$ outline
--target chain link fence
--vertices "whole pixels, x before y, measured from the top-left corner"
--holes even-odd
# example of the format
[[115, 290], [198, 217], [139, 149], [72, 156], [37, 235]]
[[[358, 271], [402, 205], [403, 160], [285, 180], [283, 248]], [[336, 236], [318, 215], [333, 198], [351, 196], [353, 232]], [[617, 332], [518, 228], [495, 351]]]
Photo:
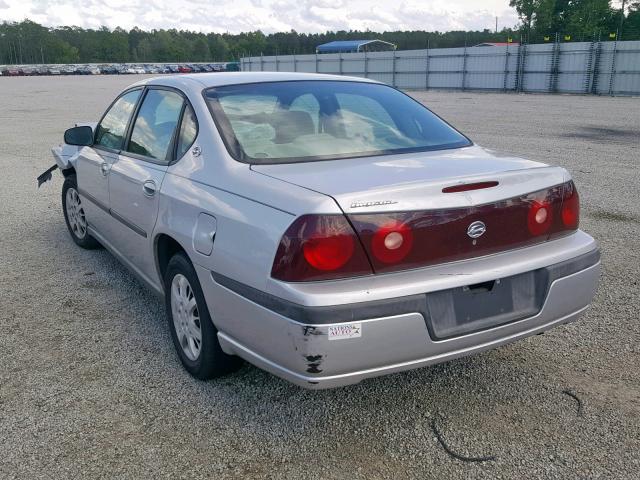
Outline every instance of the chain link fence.
[[400, 51], [246, 57], [240, 60], [241, 71], [278, 71], [324, 73], [357, 76], [378, 80], [403, 89], [441, 89], [563, 93], [607, 95], [640, 95], [640, 41], [601, 41], [566, 43], [557, 42], [534, 44], [513, 44], [502, 46], [484, 46]]

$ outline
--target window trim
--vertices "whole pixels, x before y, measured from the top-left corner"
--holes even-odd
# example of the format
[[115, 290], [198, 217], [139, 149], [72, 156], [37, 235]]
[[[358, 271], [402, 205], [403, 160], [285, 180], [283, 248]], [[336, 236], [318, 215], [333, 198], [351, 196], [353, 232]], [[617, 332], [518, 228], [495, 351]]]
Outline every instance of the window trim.
[[[184, 92], [176, 88], [163, 85], [146, 85], [140, 100], [137, 104], [127, 129], [122, 148], [118, 153], [123, 156], [162, 166], [169, 166], [176, 162], [175, 157], [175, 147], [177, 136], [181, 122], [182, 116], [186, 103], [190, 103]], [[133, 130], [141, 107], [147, 95], [150, 90], [164, 90], [176, 93], [182, 97], [182, 106], [179, 114], [177, 123], [174, 129], [171, 140], [168, 147], [166, 156], [164, 160], [157, 159], [149, 156], [127, 151]]]
[[[150, 157], [126, 151], [134, 125], [134, 119], [137, 119], [140, 107], [149, 90], [153, 89], [173, 91], [181, 96], [183, 100], [183, 104], [179, 116], [177, 126], [181, 125], [184, 112], [188, 103], [194, 113], [196, 125], [196, 135], [190, 147], [197, 139], [199, 132], [199, 123], [196, 111], [185, 93], [177, 88], [164, 85], [139, 85], [128, 88], [120, 93], [108, 106], [97, 124], [94, 134], [92, 148], [159, 165], [164, 166], [169, 166], [178, 162], [182, 158], [176, 158], [177, 148], [177, 136], [179, 129], [175, 128], [167, 154], [168, 158], [163, 161]], [[138, 90], [142, 90], [137, 100], [132, 113], [128, 119], [120, 149], [113, 149], [95, 144], [96, 140], [98, 129], [104, 118], [113, 106], [120, 98], [129, 93]]]
[[[91, 147], [100, 150], [107, 152], [119, 154], [126, 138], [127, 133], [133, 117], [136, 113], [141, 100], [144, 95], [145, 86], [135, 86], [126, 89], [111, 102], [102, 115], [96, 126]], [[141, 92], [137, 100], [132, 113], [129, 117], [126, 124], [122, 141], [119, 149], [113, 149], [96, 143], [99, 127], [106, 116], [118, 100], [124, 96], [139, 89]]]
[[[191, 103], [187, 100], [183, 105], [180, 115], [178, 125], [179, 128], [176, 129], [176, 133], [174, 145], [173, 147], [174, 149], [172, 153], [173, 158], [169, 165], [173, 165], [182, 159], [192, 147], [196, 141], [199, 133], [199, 124], [196, 112]], [[182, 156], [178, 157], [178, 150], [180, 130], [181, 130], [185, 113], [188, 106], [193, 113], [196, 128], [195, 135], [193, 140], [186, 149]]]
[[[279, 80], [233, 83], [204, 88], [201, 94], [213, 120], [219, 135], [229, 155], [238, 162], [253, 165], [291, 164], [338, 160], [345, 160], [369, 157], [409, 154], [423, 152], [443, 151], [470, 147], [476, 145], [473, 141], [459, 130], [423, 104], [403, 91], [382, 82], [358, 81], [342, 79], [317, 80], [293, 79], [291, 80]], [[237, 145], [237, 151], [230, 145], [224, 132], [229, 130], [233, 131], [223, 111], [219, 112], [215, 111], [213, 103], [207, 100], [207, 92], [215, 92], [219, 88], [263, 84], [299, 82], [327, 82], [329, 81], [342, 82], [354, 84], [367, 84], [380, 85], [397, 91], [425, 109], [468, 141], [467, 145], [458, 145], [447, 147], [438, 146], [437, 148], [419, 147], [406, 149], [364, 152], [347, 156], [341, 154], [318, 156], [282, 158], [270, 158], [259, 159], [247, 156], [234, 134], [232, 135]], [[216, 108], [222, 110], [220, 104], [216, 103]], [[218, 113], [222, 113], [221, 117]]]

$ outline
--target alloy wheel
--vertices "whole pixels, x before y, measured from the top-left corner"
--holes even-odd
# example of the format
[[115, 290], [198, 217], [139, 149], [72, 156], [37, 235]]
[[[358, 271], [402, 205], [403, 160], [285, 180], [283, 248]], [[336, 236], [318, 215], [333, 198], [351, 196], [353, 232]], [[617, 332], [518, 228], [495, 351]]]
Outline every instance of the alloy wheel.
[[171, 285], [171, 306], [174, 329], [180, 345], [187, 358], [192, 361], [196, 361], [200, 354], [202, 346], [202, 333], [201, 324], [198, 307], [194, 292], [187, 278], [181, 274], [176, 274], [173, 279]]
[[66, 212], [70, 228], [75, 236], [79, 239], [83, 239], [85, 237], [87, 229], [87, 224], [84, 210], [78, 193], [76, 189], [72, 187], [67, 189], [66, 196]]

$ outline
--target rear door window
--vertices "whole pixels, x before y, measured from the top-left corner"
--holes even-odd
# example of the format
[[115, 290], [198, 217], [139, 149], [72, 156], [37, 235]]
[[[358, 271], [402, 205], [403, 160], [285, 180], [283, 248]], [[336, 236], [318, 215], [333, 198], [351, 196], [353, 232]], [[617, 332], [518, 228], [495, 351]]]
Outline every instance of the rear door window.
[[133, 127], [126, 151], [156, 160], [162, 163], [168, 163], [171, 159], [171, 147], [184, 101], [181, 95], [173, 91], [160, 89], [150, 89], [144, 97]]

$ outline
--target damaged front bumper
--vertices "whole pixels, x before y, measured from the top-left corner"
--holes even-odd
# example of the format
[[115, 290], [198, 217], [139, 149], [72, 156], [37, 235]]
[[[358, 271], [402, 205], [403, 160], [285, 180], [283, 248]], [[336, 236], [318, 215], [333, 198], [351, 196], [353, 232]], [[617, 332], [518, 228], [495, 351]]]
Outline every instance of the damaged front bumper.
[[56, 163], [37, 177], [38, 188], [43, 184], [52, 179], [52, 173], [58, 168], [63, 171], [73, 167], [73, 161], [79, 150], [78, 146], [73, 146], [64, 144], [51, 148], [51, 151]]

